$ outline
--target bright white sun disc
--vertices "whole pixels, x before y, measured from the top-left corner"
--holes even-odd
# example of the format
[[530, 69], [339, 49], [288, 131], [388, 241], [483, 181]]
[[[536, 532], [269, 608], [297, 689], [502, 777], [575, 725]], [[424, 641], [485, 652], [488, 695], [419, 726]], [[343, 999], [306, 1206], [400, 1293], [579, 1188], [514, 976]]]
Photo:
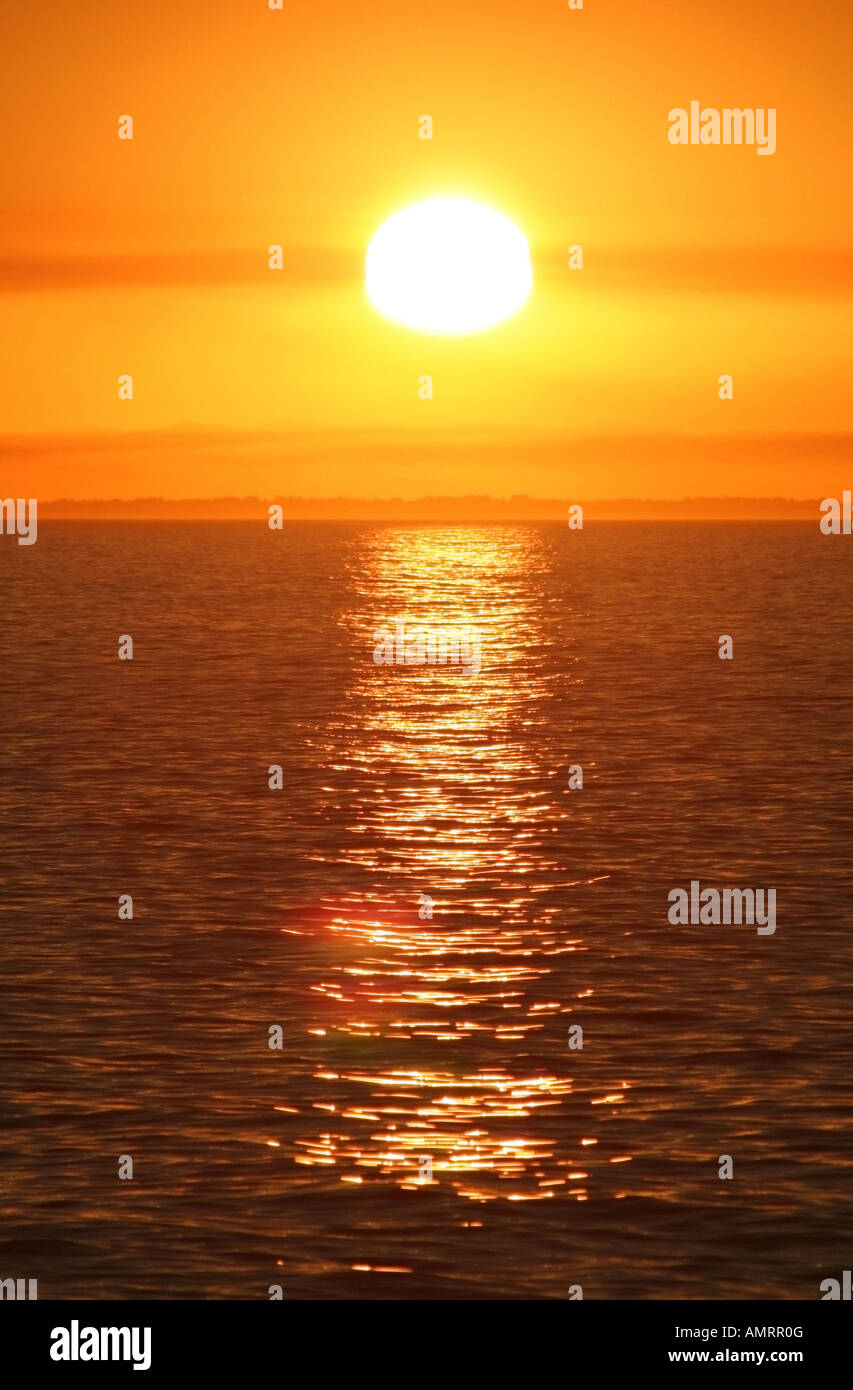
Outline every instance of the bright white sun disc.
[[366, 288], [369, 299], [381, 315], [397, 323], [428, 333], [461, 334], [480, 331], [510, 318], [527, 301], [533, 281], [528, 244], [520, 230], [505, 216], [477, 203], [457, 198], [437, 198], [411, 207], [392, 216], [379, 228], [368, 246], [366, 261]]

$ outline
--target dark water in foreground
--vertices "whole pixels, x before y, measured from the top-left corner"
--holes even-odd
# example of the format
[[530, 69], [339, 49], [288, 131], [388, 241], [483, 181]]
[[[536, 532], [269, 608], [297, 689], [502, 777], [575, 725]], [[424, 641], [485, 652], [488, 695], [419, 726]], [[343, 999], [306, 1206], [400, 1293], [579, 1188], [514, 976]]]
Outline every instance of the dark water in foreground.
[[[853, 541], [801, 525], [442, 526], [113, 525], [53, 523], [30, 549], [0, 540], [2, 594], [3, 1068], [0, 1144], [0, 1276], [38, 1277], [40, 1297], [262, 1298], [279, 1282], [287, 1298], [564, 1298], [573, 1283], [589, 1298], [817, 1298], [819, 1281], [849, 1267], [853, 1232], [851, 1036], [851, 786], [853, 782]], [[482, 671], [374, 665], [373, 629], [403, 616], [409, 623], [481, 629]], [[778, 931], [762, 938], [752, 926], [669, 926], [667, 893], [694, 878], [709, 886], [776, 887]], [[134, 661], [117, 660], [118, 634], [134, 636]], [[734, 636], [734, 662], [717, 659], [718, 635]], [[133, 894], [134, 921], [117, 920], [119, 894]], [[117, 1180], [120, 1154], [134, 1156], [134, 1181]], [[717, 1179], [719, 1155], [734, 1157], [734, 1180]], [[584, 789], [568, 790], [568, 766], [583, 765]], [[268, 790], [267, 768], [282, 765], [284, 790]], [[284, 1051], [268, 1049], [271, 1024], [284, 1026]], [[568, 1049], [571, 1025], [584, 1027], [584, 1050]], [[422, 893], [434, 898], [433, 920], [418, 918]]]

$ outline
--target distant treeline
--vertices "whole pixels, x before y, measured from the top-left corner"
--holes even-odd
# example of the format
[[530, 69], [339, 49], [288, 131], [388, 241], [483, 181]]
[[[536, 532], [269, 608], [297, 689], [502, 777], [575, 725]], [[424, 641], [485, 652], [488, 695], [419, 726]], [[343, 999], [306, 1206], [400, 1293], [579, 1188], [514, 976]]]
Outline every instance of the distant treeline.
[[582, 502], [586, 522], [603, 520], [819, 520], [819, 499], [717, 497], [713, 498], [587, 500], [579, 497], [564, 500], [515, 496], [505, 499], [471, 495], [460, 497], [426, 497], [413, 500], [344, 498], [238, 497], [170, 499], [162, 498], [39, 501], [40, 519], [153, 520], [266, 520], [270, 505], [281, 505], [285, 521], [335, 520], [345, 521], [376, 520], [428, 522], [503, 521], [538, 520], [566, 521], [571, 503]]

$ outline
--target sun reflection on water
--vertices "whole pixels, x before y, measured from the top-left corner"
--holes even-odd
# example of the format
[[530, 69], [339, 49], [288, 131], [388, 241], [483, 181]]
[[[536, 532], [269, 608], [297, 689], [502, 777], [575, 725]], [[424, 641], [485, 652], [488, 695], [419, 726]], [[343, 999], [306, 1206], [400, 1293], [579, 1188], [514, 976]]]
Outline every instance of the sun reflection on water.
[[[624, 1101], [628, 1083], [595, 1098], [576, 1085], [577, 1054], [567, 1049], [568, 1020], [591, 991], [575, 966], [589, 947], [565, 922], [559, 899], [588, 890], [603, 875], [571, 875], [548, 851], [555, 824], [569, 814], [557, 763], [531, 762], [538, 727], [544, 735], [555, 689], [571, 690], [573, 653], [552, 662], [541, 613], [547, 559], [535, 534], [513, 528], [381, 528], [361, 535], [351, 557], [352, 609], [341, 618], [342, 636], [352, 651], [352, 679], [344, 697], [346, 744], [336, 743], [333, 771], [348, 794], [330, 784], [328, 810], [343, 823], [334, 860], [315, 850], [315, 860], [345, 866], [364, 891], [322, 899], [309, 924], [295, 919], [286, 930], [315, 938], [317, 968], [306, 988], [316, 997], [310, 1033], [320, 1059], [312, 1074], [318, 1097], [289, 1129], [291, 1158], [303, 1169], [332, 1173], [356, 1195], [390, 1182], [405, 1190], [441, 1186], [466, 1202], [586, 1200], [595, 1127], [590, 1118]], [[452, 666], [376, 666], [372, 658], [374, 629], [396, 624], [480, 629], [483, 665], [475, 680]], [[433, 914], [417, 915], [426, 894]]]

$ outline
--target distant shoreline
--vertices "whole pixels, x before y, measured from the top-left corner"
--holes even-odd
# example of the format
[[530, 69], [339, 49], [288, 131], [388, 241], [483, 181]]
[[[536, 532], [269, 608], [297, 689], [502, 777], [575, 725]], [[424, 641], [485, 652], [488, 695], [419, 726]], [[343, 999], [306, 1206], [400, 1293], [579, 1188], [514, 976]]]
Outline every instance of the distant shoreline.
[[423, 498], [411, 501], [399, 499], [305, 498], [195, 498], [81, 499], [39, 500], [39, 520], [148, 521], [266, 521], [272, 504], [281, 506], [285, 523], [330, 521], [345, 522], [377, 521], [424, 523], [567, 522], [569, 506], [579, 501], [583, 504], [585, 523], [616, 521], [789, 521], [820, 521], [820, 499], [761, 498], [715, 498], [587, 500], [577, 497], [567, 500], [515, 497], [504, 499], [468, 496]]

